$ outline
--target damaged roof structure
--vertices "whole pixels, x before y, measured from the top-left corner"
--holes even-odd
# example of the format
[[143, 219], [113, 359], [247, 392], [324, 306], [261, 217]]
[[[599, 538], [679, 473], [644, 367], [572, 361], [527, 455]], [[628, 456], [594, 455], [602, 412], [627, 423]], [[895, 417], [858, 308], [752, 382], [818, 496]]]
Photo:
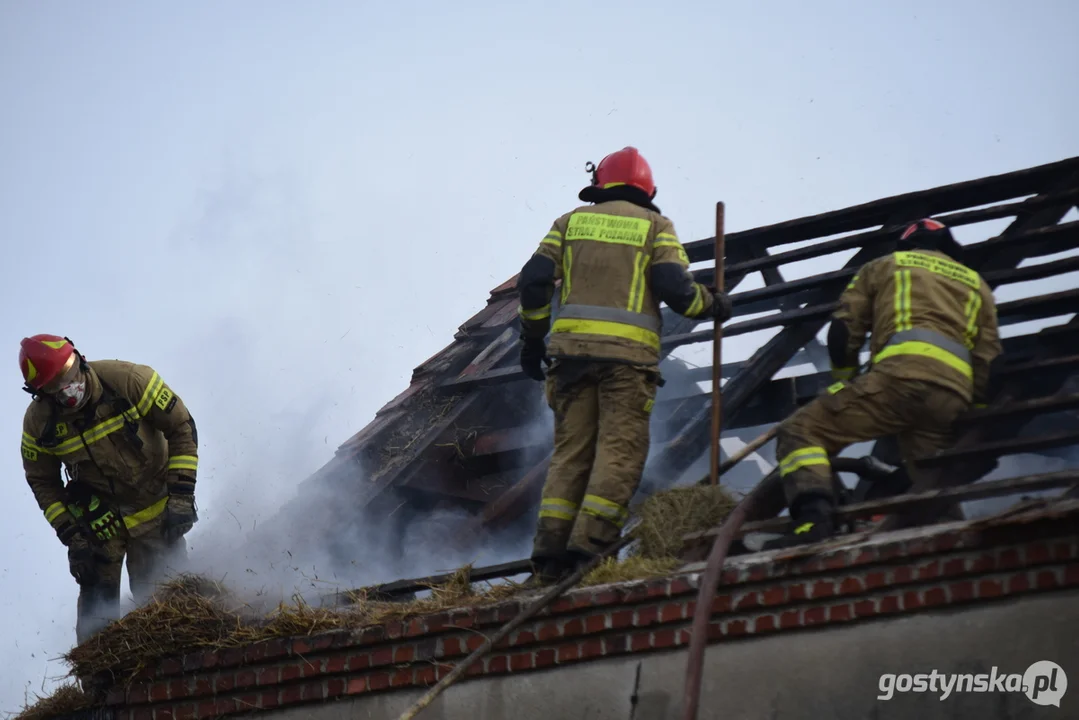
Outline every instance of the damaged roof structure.
[[[952, 226], [973, 267], [995, 288], [1005, 352], [987, 407], [964, 416], [956, 445], [920, 460], [935, 484], [892, 493], [874, 483], [896, 459], [888, 438], [874, 444], [870, 460], [850, 456], [836, 470], [858, 480], [838, 512], [851, 531], [825, 543], [777, 552], [745, 552], [726, 560], [709, 618], [702, 707], [721, 708], [732, 717], [863, 718], [879, 713], [885, 673], [926, 671], [1018, 674], [1046, 658], [1079, 669], [1079, 648], [1060, 628], [1079, 622], [1079, 288], [1059, 280], [1079, 271], [1079, 158], [912, 193], [726, 235], [725, 283], [732, 296], [735, 317], [724, 326], [724, 339], [765, 331], [773, 333], [747, 357], [721, 367], [724, 458], [831, 385], [827, 355], [819, 339], [841, 290], [862, 264], [893, 249], [898, 230], [909, 221], [931, 215]], [[486, 306], [459, 328], [452, 344], [414, 370], [411, 384], [304, 483], [288, 512], [299, 515], [333, 495], [332, 518], [303, 528], [311, 539], [331, 544], [343, 525], [380, 516], [397, 534], [442, 508], [455, 510], [445, 541], [467, 547], [483, 538], [529, 538], [551, 448], [541, 384], [526, 379], [519, 369], [514, 278], [492, 290]], [[358, 627], [336, 626], [231, 647], [193, 646], [98, 679], [105, 689], [94, 718], [214, 717], [251, 713], [289, 717], [395, 717], [531, 601], [527, 593], [483, 605], [426, 612]], [[597, 716], [679, 718], [685, 656], [703, 564], [717, 529], [685, 533], [671, 573], [574, 589], [519, 626], [430, 706], [429, 717], [495, 719]], [[711, 368], [678, 358], [679, 349], [712, 340], [711, 326], [664, 311], [662, 386], [653, 415], [652, 449], [638, 499], [704, 476], [709, 453]], [[904, 695], [892, 686], [888, 717], [976, 717], [1004, 719], [1029, 711], [1030, 693], [970, 694], [949, 704], [932, 695]], [[782, 496], [757, 503], [740, 535], [781, 530]], [[766, 445], [760, 463], [745, 461], [720, 481], [747, 489], [775, 470]], [[713, 239], [684, 243], [698, 281], [712, 282]], [[379, 585], [381, 595], [407, 597], [448, 577], [411, 578]], [[515, 576], [528, 568], [526, 560], [467, 570], [472, 582]], [[996, 498], [996, 507], [965, 520], [956, 505]], [[797, 263], [827, 259], [835, 268], [797, 277]], [[1079, 708], [1075, 693], [1060, 700], [1063, 717]], [[854, 532], [857, 521], [883, 517], [874, 530]], [[338, 594], [326, 602], [355, 602]]]
[[[835, 211], [726, 235], [725, 282], [733, 300], [734, 316], [724, 327], [724, 340], [763, 331], [773, 333], [749, 358], [722, 366], [723, 438], [749, 439], [793, 412], [831, 383], [827, 354], [820, 338], [840, 292], [862, 264], [892, 250], [899, 228], [914, 219], [932, 215], [951, 226], [966, 250], [969, 264], [983, 274], [996, 293], [1006, 356], [1000, 398], [1048, 398], [1005, 411], [994, 409], [972, 417], [970, 429], [955, 448], [925, 462], [939, 468], [960, 461], [968, 470], [964, 483], [983, 477], [1000, 454], [1066, 452], [1079, 435], [1075, 354], [1079, 289], [1038, 290], [1041, 284], [1079, 270], [1079, 257], [1065, 255], [1079, 247], [1079, 222], [1061, 222], [1079, 199], [1079, 158], [897, 196]], [[455, 541], [465, 543], [485, 532], [529, 536], [550, 453], [552, 429], [540, 384], [525, 378], [517, 365], [519, 347], [515, 277], [493, 289], [485, 307], [461, 326], [450, 345], [415, 369], [410, 386], [378, 411], [373, 422], [342, 444], [331, 461], [300, 487], [299, 500], [331, 485], [350, 500], [337, 508], [343, 523], [364, 507], [380, 508], [377, 516], [396, 511], [392, 536], [437, 509], [453, 508], [472, 517], [451, 530]], [[663, 307], [662, 372], [667, 382], [659, 391], [653, 417], [651, 453], [639, 497], [673, 486], [692, 469], [706, 475], [710, 428], [710, 360], [697, 368], [676, 357], [680, 349], [712, 341], [711, 323], [684, 318]], [[714, 240], [684, 242], [696, 279], [707, 284], [713, 281]], [[745, 490], [767, 472], [749, 462], [726, 474], [724, 483]], [[807, 261], [820, 265], [831, 260], [834, 269], [788, 280], [785, 268]], [[888, 442], [878, 442], [873, 456], [895, 462]], [[1031, 323], [1049, 327], [1023, 332]]]

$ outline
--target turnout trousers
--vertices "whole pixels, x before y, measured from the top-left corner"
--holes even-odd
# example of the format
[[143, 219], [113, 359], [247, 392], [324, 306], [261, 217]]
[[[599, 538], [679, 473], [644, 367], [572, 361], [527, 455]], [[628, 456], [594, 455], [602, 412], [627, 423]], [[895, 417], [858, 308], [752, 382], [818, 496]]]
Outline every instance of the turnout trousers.
[[829, 458], [853, 444], [893, 435], [897, 435], [901, 459], [912, 482], [917, 480], [917, 471], [910, 460], [933, 453], [954, 443], [953, 423], [971, 404], [955, 391], [926, 381], [898, 378], [876, 369], [846, 382], [838, 382], [785, 420], [778, 431], [776, 455], [788, 505], [793, 505], [800, 496], [814, 495], [834, 499], [833, 476]]
[[76, 634], [77, 641], [80, 645], [95, 633], [120, 616], [120, 597], [122, 570], [126, 558], [129, 587], [135, 602], [140, 605], [150, 598], [158, 583], [164, 579], [170, 563], [182, 561], [186, 556], [186, 541], [182, 538], [170, 547], [164, 536], [164, 512], [147, 523], [138, 536], [133, 537], [125, 530], [109, 540], [99, 547], [102, 557], [97, 566], [99, 579], [94, 585], [80, 586], [77, 607]]
[[554, 413], [554, 448], [543, 491], [532, 555], [534, 560], [563, 558], [568, 551], [588, 555], [598, 554], [618, 539], [629, 514], [628, 505], [639, 485], [649, 450], [651, 413], [660, 375], [655, 367], [602, 361], [556, 360], [548, 372], [545, 388], [547, 401]]

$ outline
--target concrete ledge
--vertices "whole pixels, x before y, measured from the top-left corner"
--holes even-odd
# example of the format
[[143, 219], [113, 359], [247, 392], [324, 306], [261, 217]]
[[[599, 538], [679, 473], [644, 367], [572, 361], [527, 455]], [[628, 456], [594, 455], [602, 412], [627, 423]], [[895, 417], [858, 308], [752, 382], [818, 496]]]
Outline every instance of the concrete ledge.
[[[785, 560], [764, 553], [735, 559], [727, 564], [712, 610], [709, 637], [711, 643], [758, 643], [771, 636], [853, 626], [861, 621], [964, 608], [1079, 587], [1079, 503], [1066, 500], [1048, 510], [985, 523], [949, 525], [881, 537], [868, 542]], [[262, 642], [245, 648], [202, 652], [166, 659], [141, 673], [126, 687], [113, 688], [106, 699], [116, 718], [201, 718], [382, 694], [394, 690], [432, 685], [485, 639], [483, 633], [508, 622], [531, 597], [482, 608], [457, 610], [359, 630]], [[674, 577], [578, 590], [569, 594], [516, 631], [467, 673], [467, 678], [512, 676], [543, 669], [580, 668], [599, 660], [669, 651], [687, 645], [701, 567], [689, 566]]]

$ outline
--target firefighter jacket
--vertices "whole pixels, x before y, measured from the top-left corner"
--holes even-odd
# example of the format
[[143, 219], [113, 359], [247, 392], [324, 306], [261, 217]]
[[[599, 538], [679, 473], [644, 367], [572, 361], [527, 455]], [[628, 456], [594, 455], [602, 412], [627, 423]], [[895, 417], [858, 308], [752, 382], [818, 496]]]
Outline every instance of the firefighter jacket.
[[991, 362], [1002, 352], [994, 296], [987, 282], [976, 272], [936, 250], [895, 251], [862, 267], [842, 294], [839, 309], [833, 314], [833, 330], [829, 334], [829, 348], [834, 370], [839, 377], [853, 374], [867, 333], [871, 333], [870, 355], [874, 370], [894, 377], [922, 380], [950, 388], [969, 401], [984, 402]]
[[[151, 367], [118, 360], [89, 361], [88, 402], [81, 410], [65, 409], [46, 397], [36, 396], [25, 413], [22, 438], [22, 455], [26, 478], [46, 519], [57, 529], [81, 513], [71, 505], [74, 487], [79, 487], [120, 515], [129, 535], [138, 536], [147, 530], [144, 524], [163, 513], [168, 499], [167, 476], [176, 474], [194, 482], [197, 471], [197, 435], [195, 424], [184, 403]], [[60, 469], [64, 469], [73, 484], [65, 488]]]
[[[661, 321], [659, 302], [664, 301], [676, 312], [690, 318], [711, 317], [713, 296], [707, 287], [695, 282], [688, 271], [689, 261], [670, 220], [657, 212], [620, 199], [582, 206], [557, 218], [518, 277], [519, 313], [524, 339], [542, 339], [550, 332], [548, 356], [599, 359], [646, 365], [658, 364], [660, 355]], [[558, 307], [553, 324], [551, 304], [557, 283], [561, 281]]]

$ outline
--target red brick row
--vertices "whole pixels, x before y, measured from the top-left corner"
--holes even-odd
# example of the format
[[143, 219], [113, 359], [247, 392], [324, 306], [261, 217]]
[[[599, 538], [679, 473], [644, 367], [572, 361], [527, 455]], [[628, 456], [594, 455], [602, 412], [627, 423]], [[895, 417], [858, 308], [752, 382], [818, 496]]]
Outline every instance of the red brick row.
[[[319, 674], [292, 676], [283, 665], [276, 674], [245, 670], [213, 676], [213, 693], [201, 699], [183, 693], [209, 690], [210, 684], [197, 688], [201, 678], [157, 682], [147, 696], [130, 696], [128, 704], [151, 703], [142, 707], [124, 709], [117, 717], [129, 720], [210, 717], [326, 700], [388, 689], [432, 685], [448, 673], [452, 666], [417, 657], [414, 652], [394, 653], [394, 660], [404, 664], [377, 667], [369, 661], [352, 662], [372, 654], [354, 654], [340, 668], [319, 664]], [[1073, 562], [900, 588], [888, 588], [858, 597], [834, 597], [832, 602], [736, 614], [714, 620], [708, 626], [708, 639], [714, 642], [729, 638], [873, 618], [1032, 592], [1079, 587], [1079, 563]], [[529, 649], [513, 649], [489, 655], [468, 670], [467, 677], [527, 671], [610, 656], [685, 646], [690, 641], [691, 601], [680, 601], [680, 610], [669, 609], [666, 623], [651, 627], [614, 629], [612, 622], [598, 631], [604, 634], [562, 640]], [[334, 670], [344, 674], [327, 677]]]
[[[943, 559], [931, 558], [914, 565], [878, 565], [861, 576], [847, 576], [843, 581], [848, 586], [837, 589], [829, 578], [782, 583], [763, 589], [745, 589], [716, 599], [722, 612], [724, 597], [735, 610], [770, 606], [937, 578], [1028, 566], [1074, 558], [1079, 551], [1074, 537], [987, 550], [973, 551]], [[520, 601], [512, 601], [477, 610], [463, 609], [352, 631], [336, 631], [312, 637], [268, 640], [243, 648], [192, 653], [181, 658], [168, 658], [136, 677], [142, 681], [221, 667], [257, 664], [283, 657], [368, 645], [463, 629], [504, 624], [521, 610]], [[961, 548], [970, 542], [958, 531], [914, 538], [874, 546], [837, 551], [805, 560], [727, 569], [720, 582], [725, 586], [737, 586], [836, 571]], [[597, 608], [638, 603], [696, 593], [697, 578], [679, 576], [600, 589], [571, 592], [537, 617], [564, 615], [585, 608]], [[562, 634], [561, 624], [551, 624], [537, 632], [540, 642]], [[519, 644], [514, 638], [508, 638], [502, 646]]]
[[[110, 704], [154, 702], [181, 697], [195, 697], [317, 676], [422, 660], [459, 657], [477, 649], [485, 639], [478, 633], [417, 637], [414, 642], [360, 650], [364, 643], [355, 641], [357, 633], [335, 632], [312, 637], [265, 641], [247, 648], [193, 654], [180, 659], [165, 659], [158, 669], [158, 677], [176, 677], [177, 665], [185, 677], [153, 683], [153, 675], [139, 677], [126, 693], [117, 688], [109, 697]], [[757, 588], [742, 588], [715, 596], [712, 614], [736, 613], [861, 594], [879, 589], [1018, 568], [1044, 562], [1079, 559], [1079, 544], [1069, 539], [1055, 542], [1009, 547], [924, 560], [915, 565], [878, 566], [861, 573], [828, 576], [786, 584], [777, 582]], [[695, 607], [693, 585], [687, 577], [677, 577], [655, 583], [640, 583], [641, 587], [653, 589], [653, 598], [679, 591], [671, 600], [629, 607], [605, 608], [582, 604], [594, 612], [567, 618], [540, 618], [500, 641], [494, 648], [504, 649], [605, 632], [675, 622], [691, 618]], [[503, 624], [518, 610], [518, 603], [484, 609], [484, 623]], [[232, 673], [229, 666], [238, 655], [256, 667]], [[458, 629], [458, 624], [440, 626], [443, 631]], [[616, 590], [600, 590], [593, 595], [620, 592]], [[415, 617], [408, 625], [428, 619]], [[442, 616], [465, 615], [464, 610]], [[655, 590], [659, 585], [667, 589], [663, 594]]]

